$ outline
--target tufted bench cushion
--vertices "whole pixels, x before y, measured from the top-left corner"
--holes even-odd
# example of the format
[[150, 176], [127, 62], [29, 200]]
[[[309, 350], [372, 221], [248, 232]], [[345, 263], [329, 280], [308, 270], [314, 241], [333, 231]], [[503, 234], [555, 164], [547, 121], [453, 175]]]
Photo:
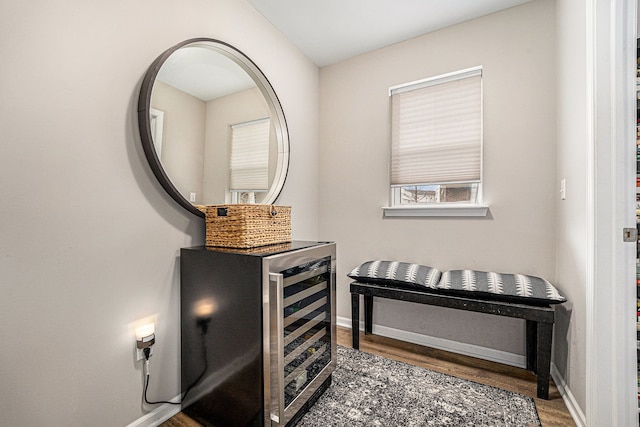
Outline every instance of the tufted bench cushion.
[[419, 264], [393, 261], [387, 261], [377, 260], [363, 263], [352, 270], [348, 276], [361, 282], [387, 284], [403, 286], [414, 286], [420, 288], [428, 288], [435, 289], [441, 277], [441, 273], [438, 269], [428, 266]]
[[489, 300], [493, 300], [534, 305], [556, 304], [566, 302], [566, 300], [552, 284], [546, 280], [538, 277], [521, 274], [510, 274], [472, 270], [451, 270], [443, 273], [437, 286], [437, 290], [455, 295], [467, 295], [472, 294], [479, 298], [483, 297]]
[[495, 301], [501, 301], [532, 305], [541, 305], [556, 304], [566, 302], [566, 298], [547, 280], [532, 275], [478, 271], [480, 270], [452, 270], [441, 273], [438, 269], [430, 266], [412, 263], [376, 260], [363, 263], [352, 270], [347, 276], [362, 283], [373, 283], [385, 285], [402, 286], [421, 289], [426, 292], [432, 292], [447, 295], [470, 296]]

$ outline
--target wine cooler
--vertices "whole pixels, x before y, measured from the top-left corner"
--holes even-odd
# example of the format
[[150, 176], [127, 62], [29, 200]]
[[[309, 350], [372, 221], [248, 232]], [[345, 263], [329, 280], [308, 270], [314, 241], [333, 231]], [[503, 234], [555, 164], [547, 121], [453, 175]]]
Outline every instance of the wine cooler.
[[336, 361], [335, 298], [335, 266], [336, 248], [334, 243], [293, 241], [288, 243], [243, 250], [202, 247], [181, 249], [181, 336], [183, 412], [204, 426], [293, 426], [329, 385]]

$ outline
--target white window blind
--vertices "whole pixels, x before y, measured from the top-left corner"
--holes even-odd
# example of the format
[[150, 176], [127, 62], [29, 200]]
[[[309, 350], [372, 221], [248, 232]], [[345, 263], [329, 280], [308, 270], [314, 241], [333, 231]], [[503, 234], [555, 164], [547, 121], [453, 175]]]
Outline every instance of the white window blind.
[[391, 185], [395, 186], [446, 183], [481, 182], [482, 114], [482, 101], [481, 68], [474, 68], [396, 87], [390, 89], [392, 122], [392, 140]]
[[231, 130], [230, 185], [230, 191], [268, 191], [268, 168], [269, 150], [270, 118], [232, 125]]

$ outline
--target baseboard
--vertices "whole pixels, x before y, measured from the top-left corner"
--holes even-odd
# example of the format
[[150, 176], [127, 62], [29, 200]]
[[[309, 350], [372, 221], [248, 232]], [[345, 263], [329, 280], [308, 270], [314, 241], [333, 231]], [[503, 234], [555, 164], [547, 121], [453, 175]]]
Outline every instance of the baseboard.
[[[522, 368], [526, 368], [526, 360], [525, 356], [484, 347], [476, 345], [463, 343], [436, 337], [401, 330], [384, 326], [373, 324], [373, 334], [429, 347], [452, 352], [517, 367]], [[336, 320], [336, 324], [342, 327], [351, 329], [351, 318], [339, 317]], [[360, 322], [361, 330], [364, 330], [363, 322]]]
[[[165, 403], [155, 408], [150, 412], [139, 418], [128, 425], [127, 427], [155, 427], [172, 417], [181, 411], [181, 406]], [[172, 402], [180, 402], [180, 395], [179, 395], [170, 400]]]
[[551, 376], [569, 411], [577, 427], [586, 427], [586, 417], [576, 400], [567, 384], [555, 365], [552, 362], [551, 367]]

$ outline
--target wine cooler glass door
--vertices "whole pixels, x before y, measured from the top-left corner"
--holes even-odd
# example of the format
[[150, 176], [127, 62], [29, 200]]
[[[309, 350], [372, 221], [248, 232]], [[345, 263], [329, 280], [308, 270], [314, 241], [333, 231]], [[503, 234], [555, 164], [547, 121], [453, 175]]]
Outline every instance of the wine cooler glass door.
[[331, 255], [274, 273], [269, 273], [270, 288], [270, 389], [271, 411], [270, 416], [272, 425], [285, 425], [299, 410], [328, 377], [335, 367], [335, 318], [334, 301], [335, 286]]

